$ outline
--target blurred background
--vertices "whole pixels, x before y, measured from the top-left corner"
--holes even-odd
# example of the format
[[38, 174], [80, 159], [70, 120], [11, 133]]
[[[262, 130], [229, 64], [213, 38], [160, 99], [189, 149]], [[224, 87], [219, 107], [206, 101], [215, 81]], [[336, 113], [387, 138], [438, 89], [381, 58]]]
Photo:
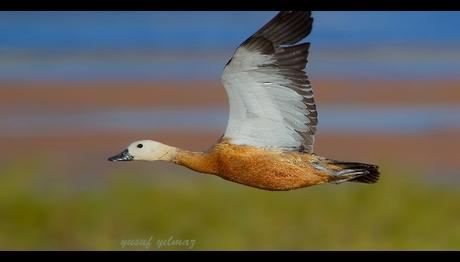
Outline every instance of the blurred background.
[[231, 183], [166, 163], [113, 163], [106, 160], [134, 140], [148, 138], [191, 150], [205, 150], [223, 134], [227, 123], [228, 109], [226, 94], [220, 83], [220, 74], [237, 46], [274, 16], [277, 12], [0, 12], [0, 250], [146, 250], [143, 246], [121, 246], [121, 240], [151, 239], [149, 250], [186, 250], [190, 248], [176, 244], [160, 247], [156, 240], [195, 240], [193, 250], [408, 250], [455, 250], [460, 248], [460, 137], [460, 12], [313, 12], [314, 24], [312, 33], [305, 41], [312, 42], [307, 71], [314, 88], [319, 113], [319, 122], [315, 148], [317, 154], [336, 159], [374, 163], [381, 166], [381, 182], [373, 185], [349, 184], [320, 186], [288, 192], [267, 192]]

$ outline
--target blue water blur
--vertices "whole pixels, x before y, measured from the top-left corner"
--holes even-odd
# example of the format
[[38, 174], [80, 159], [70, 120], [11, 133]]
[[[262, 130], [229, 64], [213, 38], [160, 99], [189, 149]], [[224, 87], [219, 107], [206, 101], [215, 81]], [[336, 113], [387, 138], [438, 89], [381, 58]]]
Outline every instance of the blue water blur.
[[[113, 110], [105, 111], [83, 110], [73, 113], [65, 113], [54, 111], [40, 111], [30, 107], [29, 113], [14, 114], [10, 113], [0, 117], [0, 136], [26, 136], [47, 135], [52, 136], [64, 133], [86, 131], [90, 132], [145, 131], [192, 130], [199, 131], [220, 130], [224, 131], [227, 123], [228, 114], [225, 110], [217, 109], [211, 110], [207, 109], [181, 110], [168, 109], [164, 110]], [[338, 105], [319, 107], [319, 116], [318, 133], [364, 133], [377, 135], [388, 134], [416, 134], [460, 129], [460, 106], [436, 106], [392, 107], [366, 107]], [[5, 108], [1, 111], [7, 112]]]
[[[12, 80], [35, 79], [42, 80], [65, 79], [109, 79], [208, 78], [218, 78], [223, 66], [238, 45], [277, 13], [275, 12], [228, 12], [0, 12], [0, 80]], [[460, 71], [460, 34], [458, 30], [460, 23], [460, 12], [314, 12], [314, 30], [307, 40], [312, 42], [309, 71], [313, 75], [340, 76], [416, 78], [423, 77], [456, 77]], [[158, 54], [165, 54], [172, 59], [158, 59]], [[202, 59], [209, 53], [215, 54], [212, 58]], [[109, 60], [99, 55], [105, 53]]]
[[[0, 12], [0, 48], [37, 50], [53, 52], [66, 51], [70, 49], [109, 49], [113, 48], [152, 49], [185, 49], [232, 48], [246, 38], [277, 13], [275, 12], [230, 12], [225, 12]], [[390, 45], [399, 44], [418, 45], [460, 43], [460, 35], [458, 31], [460, 24], [460, 12], [314, 12], [314, 30], [309, 39], [318, 46], [369, 45]]]

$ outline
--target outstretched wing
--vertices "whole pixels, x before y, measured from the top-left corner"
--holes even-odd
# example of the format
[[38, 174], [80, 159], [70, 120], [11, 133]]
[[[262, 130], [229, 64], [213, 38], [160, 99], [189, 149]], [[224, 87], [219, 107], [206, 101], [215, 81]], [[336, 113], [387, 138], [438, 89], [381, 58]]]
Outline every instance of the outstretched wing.
[[283, 11], [279, 13], [269, 22], [253, 35], [241, 44], [225, 67], [221, 80], [229, 97], [230, 109], [230, 116], [224, 137], [230, 139], [232, 143], [267, 148], [277, 148], [312, 153], [317, 121], [317, 113], [311, 86], [304, 69], [307, 62], [309, 43], [296, 44], [311, 32], [313, 19], [310, 12]]

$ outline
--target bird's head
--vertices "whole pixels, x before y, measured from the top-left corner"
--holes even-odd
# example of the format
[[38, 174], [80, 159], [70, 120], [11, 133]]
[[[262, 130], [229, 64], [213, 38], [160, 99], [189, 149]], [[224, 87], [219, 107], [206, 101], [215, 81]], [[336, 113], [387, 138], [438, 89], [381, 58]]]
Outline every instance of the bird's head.
[[156, 141], [148, 140], [140, 140], [132, 143], [124, 150], [119, 154], [109, 158], [108, 161], [129, 161], [134, 160], [149, 161], [164, 160], [169, 161], [173, 159], [176, 152], [176, 148], [166, 145]]

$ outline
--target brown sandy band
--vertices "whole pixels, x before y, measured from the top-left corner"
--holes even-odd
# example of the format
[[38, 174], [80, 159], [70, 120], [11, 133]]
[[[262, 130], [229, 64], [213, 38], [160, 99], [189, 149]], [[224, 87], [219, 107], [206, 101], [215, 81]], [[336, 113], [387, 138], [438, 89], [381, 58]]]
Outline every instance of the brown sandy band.
[[[211, 81], [131, 82], [119, 82], [115, 83], [99, 82], [7, 83], [0, 83], [0, 103], [1, 107], [16, 106], [37, 106], [70, 110], [84, 107], [97, 108], [149, 108], [168, 107], [181, 108], [204, 107], [227, 107], [227, 99], [225, 91], [218, 80]], [[346, 80], [312, 79], [317, 104], [343, 104], [380, 105], [384, 106], [395, 105], [399, 106], [460, 104], [460, 80], [395, 81]]]

